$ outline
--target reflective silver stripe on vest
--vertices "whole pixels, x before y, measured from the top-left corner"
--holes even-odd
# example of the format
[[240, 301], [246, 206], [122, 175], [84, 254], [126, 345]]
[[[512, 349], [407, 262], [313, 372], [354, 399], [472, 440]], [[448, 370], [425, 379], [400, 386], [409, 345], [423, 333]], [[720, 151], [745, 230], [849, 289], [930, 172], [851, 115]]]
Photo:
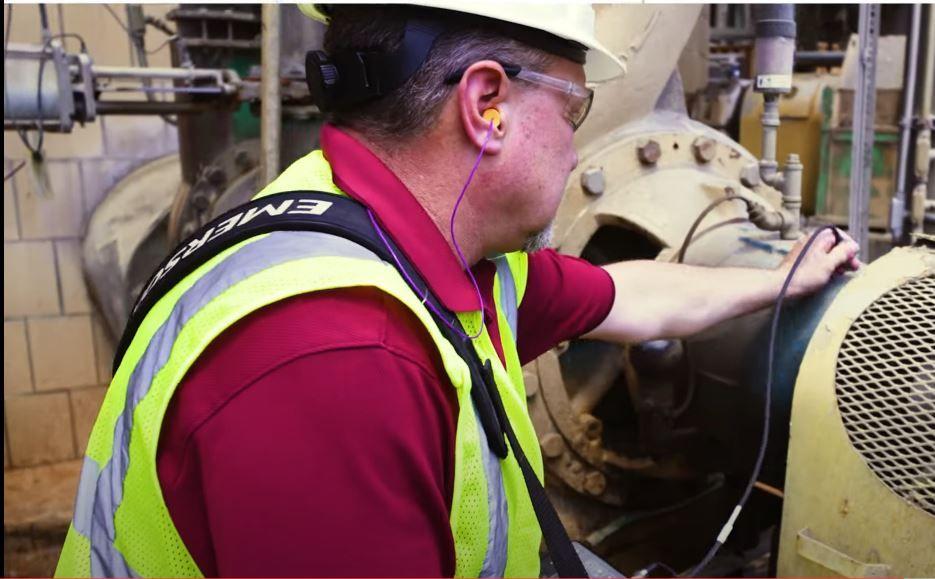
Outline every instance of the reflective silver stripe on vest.
[[[319, 232], [275, 232], [241, 248], [200, 278], [180, 297], [166, 321], [157, 329], [133, 370], [127, 385], [125, 407], [115, 423], [112, 457], [99, 472], [97, 462], [87, 457], [83, 466], [73, 521], [74, 529], [88, 539], [91, 547], [91, 574], [96, 577], [138, 577], [115, 546], [115, 516], [123, 497], [123, 488], [129, 465], [129, 449], [135, 408], [147, 394], [155, 377], [168, 361], [176, 339], [191, 318], [218, 296], [237, 283], [266, 269], [294, 260], [316, 257], [335, 256], [381, 261], [377, 255], [347, 239]], [[481, 445], [488, 484], [488, 498], [497, 508], [490, 508], [490, 538], [484, 567], [497, 575], [502, 575], [506, 561], [506, 499], [498, 460], [488, 449], [485, 438], [481, 432]]]
[[[505, 490], [503, 484], [500, 461], [490, 449], [475, 408], [475, 417], [477, 423], [487, 484], [489, 522], [488, 545], [480, 575], [482, 577], [502, 577], [505, 571], [507, 560], [507, 544], [509, 520]], [[499, 307], [511, 330], [514, 340], [517, 332], [517, 295], [514, 278], [507, 259], [502, 255], [492, 259], [496, 265], [500, 288], [499, 295]]]
[[74, 526], [91, 541], [91, 573], [96, 577], [119, 576], [138, 576], [127, 564], [122, 555], [115, 547], [115, 515], [123, 497], [123, 487], [129, 464], [129, 447], [135, 409], [148, 392], [155, 376], [168, 361], [173, 344], [188, 321], [212, 300], [235, 284], [268, 268], [298, 259], [325, 256], [339, 256], [379, 260], [375, 254], [346, 239], [318, 232], [275, 232], [241, 248], [199, 279], [181, 296], [166, 321], [157, 329], [129, 378], [124, 409], [115, 425], [112, 457], [100, 472], [93, 493], [82, 483], [84, 495], [79, 494], [79, 500], [92, 501], [90, 509], [85, 503], [77, 505]]
[[514, 278], [507, 259], [503, 254], [493, 259], [496, 266], [497, 277], [499, 278], [500, 286], [499, 299], [503, 314], [511, 330], [513, 340], [517, 338], [518, 308], [517, 291]]
[[479, 577], [502, 577], [505, 571], [507, 559], [508, 516], [507, 503], [502, 477], [502, 472], [499, 458], [491, 451], [475, 407], [474, 410], [487, 485], [488, 511], [489, 526], [488, 527], [487, 548]]

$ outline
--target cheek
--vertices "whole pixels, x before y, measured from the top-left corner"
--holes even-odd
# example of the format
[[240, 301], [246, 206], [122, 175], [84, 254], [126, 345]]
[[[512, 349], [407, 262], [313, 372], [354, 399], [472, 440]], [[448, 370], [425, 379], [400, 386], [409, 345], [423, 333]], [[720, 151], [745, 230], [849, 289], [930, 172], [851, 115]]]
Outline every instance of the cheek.
[[577, 160], [573, 143], [573, 130], [554, 108], [546, 105], [555, 103], [543, 103], [538, 106], [528, 108], [522, 120], [514, 126], [518, 137], [512, 145], [512, 159], [510, 164], [515, 171], [508, 179], [516, 188], [514, 211], [519, 211], [537, 221], [548, 221], [553, 218], [564, 192], [568, 177]]

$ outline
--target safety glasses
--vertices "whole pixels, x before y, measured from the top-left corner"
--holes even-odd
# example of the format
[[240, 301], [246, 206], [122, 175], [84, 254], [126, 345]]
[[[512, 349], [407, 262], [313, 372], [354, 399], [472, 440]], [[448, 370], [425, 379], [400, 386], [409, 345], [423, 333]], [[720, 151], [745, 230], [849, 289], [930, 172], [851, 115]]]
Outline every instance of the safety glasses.
[[[564, 112], [565, 117], [576, 131], [586, 119], [592, 104], [594, 94], [593, 90], [579, 85], [571, 81], [536, 72], [515, 65], [500, 63], [508, 77], [513, 78], [551, 90], [567, 96]], [[463, 69], [445, 79], [446, 84], [455, 84], [459, 82], [466, 69]]]

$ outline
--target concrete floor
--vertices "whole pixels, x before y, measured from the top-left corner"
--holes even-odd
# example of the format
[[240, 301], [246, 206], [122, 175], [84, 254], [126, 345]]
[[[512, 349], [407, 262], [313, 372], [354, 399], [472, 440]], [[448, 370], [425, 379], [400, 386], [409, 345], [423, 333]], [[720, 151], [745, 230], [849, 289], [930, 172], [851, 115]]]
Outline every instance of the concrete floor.
[[4, 471], [4, 577], [49, 577], [53, 574], [71, 517], [82, 460], [76, 460], [53, 465]]

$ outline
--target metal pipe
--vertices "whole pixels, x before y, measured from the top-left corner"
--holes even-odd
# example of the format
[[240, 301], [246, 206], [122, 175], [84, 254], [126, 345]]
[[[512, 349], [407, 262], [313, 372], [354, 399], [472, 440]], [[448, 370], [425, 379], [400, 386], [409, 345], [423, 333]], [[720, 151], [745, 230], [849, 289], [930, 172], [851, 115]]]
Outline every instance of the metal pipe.
[[219, 109], [219, 104], [208, 101], [201, 102], [183, 101], [152, 102], [147, 101], [106, 101], [96, 103], [97, 115], [143, 115], [166, 114], [193, 114]]
[[935, 200], [935, 188], [931, 187], [931, 173], [930, 168], [933, 158], [931, 143], [931, 133], [935, 125], [932, 108], [935, 70], [935, 10], [930, 6], [928, 10], [928, 20], [925, 62], [923, 68], [924, 77], [922, 95], [922, 104], [920, 112], [921, 125], [916, 138], [916, 161], [913, 175], [916, 183], [912, 192], [911, 207], [911, 217], [914, 233], [923, 232], [924, 222], [933, 222], [932, 215], [925, 213]]
[[849, 233], [859, 246], [861, 255], [869, 256], [869, 204], [873, 146], [874, 140], [876, 66], [877, 48], [880, 25], [880, 4], [860, 4], [859, 22], [859, 46], [858, 71], [854, 105], [851, 159], [849, 223]]
[[755, 67], [754, 90], [758, 92], [771, 93], [789, 93], [792, 89], [792, 80], [796, 32], [795, 9], [794, 4], [758, 4], [753, 6], [756, 36], [755, 43]]
[[801, 192], [803, 167], [797, 154], [789, 154], [783, 170], [782, 206], [787, 213], [785, 226], [781, 231], [781, 238], [786, 239], [797, 239], [799, 235], [802, 200]]
[[837, 67], [842, 65], [846, 53], [842, 51], [796, 51], [794, 64], [798, 68], [821, 67]]
[[220, 85], [225, 83], [224, 75], [230, 73], [226, 70], [212, 69], [157, 67], [142, 68], [138, 67], [125, 67], [92, 65], [92, 72], [96, 78], [127, 78], [136, 79], [143, 78], [154, 79], [193, 80], [205, 78], [215, 79]]
[[894, 242], [898, 243], [903, 235], [903, 228], [907, 199], [907, 184], [911, 182], [908, 173], [908, 166], [909, 146], [911, 138], [912, 121], [914, 114], [914, 98], [916, 82], [916, 73], [918, 65], [918, 49], [921, 13], [921, 4], [916, 4], [912, 6], [909, 43], [908, 74], [904, 90], [903, 116], [900, 122], [900, 145], [898, 161], [898, 169], [896, 174], [897, 190], [891, 202], [890, 215], [890, 228]]
[[261, 63], [262, 67], [261, 86], [261, 170], [260, 174], [263, 185], [272, 182], [280, 172], [281, 97], [280, 62], [281, 52], [280, 7], [276, 4], [262, 4], [262, 40]]
[[935, 61], [935, 9], [930, 6], [928, 12], [928, 29], [926, 45], [926, 53], [924, 69], [923, 92], [921, 114], [925, 123], [931, 122], [932, 110], [933, 91], [935, 91]]
[[762, 151], [760, 163], [760, 171], [762, 179], [768, 184], [775, 186], [778, 164], [776, 158], [778, 129], [780, 124], [779, 105], [779, 95], [774, 93], [766, 93], [764, 97], [764, 107], [761, 119], [762, 127]]

